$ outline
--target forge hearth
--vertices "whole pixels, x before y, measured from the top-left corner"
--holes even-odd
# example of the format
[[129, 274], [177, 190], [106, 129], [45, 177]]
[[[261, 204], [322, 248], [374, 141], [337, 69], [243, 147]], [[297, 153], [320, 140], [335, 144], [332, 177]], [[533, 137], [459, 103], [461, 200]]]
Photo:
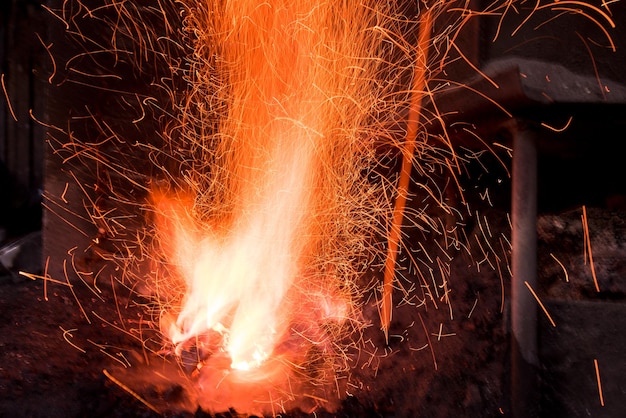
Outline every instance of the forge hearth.
[[[434, 137], [444, 129], [459, 150], [470, 156], [490, 154], [467, 164], [468, 176], [459, 179], [461, 189], [476, 192], [472, 206], [481, 215], [468, 217], [463, 232], [474, 245], [450, 261], [450, 293], [442, 291], [420, 311], [415, 299], [404, 300], [394, 311], [388, 344], [377, 325], [378, 312], [373, 297], [365, 306], [363, 315], [374, 323], [363, 332], [364, 348], [352, 359], [351, 382], [336, 414], [318, 410], [315, 416], [521, 417], [534, 412], [549, 417], [622, 416], [626, 363], [621, 357], [625, 311], [626, 185], [622, 171], [620, 137], [626, 128], [626, 104], [624, 3], [611, 8], [617, 27], [611, 32], [616, 52], [589, 40], [606, 39], [598, 25], [575, 14], [545, 25], [526, 25], [513, 36], [494, 39], [496, 32], [511, 33], [525, 20], [522, 14], [508, 13], [504, 18], [484, 16], [468, 25], [458, 38], [467, 62], [459, 57], [445, 69], [451, 87], [438, 89], [434, 98], [442, 117], [427, 124]], [[131, 90], [152, 97], [151, 82], [162, 75], [155, 59], [139, 71], [126, 61], [102, 61], [97, 65], [111, 65], [123, 78], [102, 77], [101, 89], [70, 82], [69, 69], [59, 65], [54, 76], [45, 46], [52, 45], [57, 63], [67, 62], [85, 49], [37, 1], [15, 1], [0, 7], [2, 71], [18, 122], [0, 95], [1, 113], [0, 163], [7, 168], [5, 196], [15, 197], [1, 207], [0, 270], [0, 416], [28, 417], [209, 416], [195, 408], [184, 379], [193, 375], [194, 361], [184, 358], [185, 378], [175, 357], [157, 351], [163, 342], [157, 325], [150, 321], [151, 301], [137, 297], [133, 288], [116, 283], [116, 267], [106, 259], [121, 256], [94, 212], [84, 209], [87, 198], [104, 214], [120, 203], [110, 199], [109, 190], [125, 182], [124, 166], [142, 174], [129, 179], [141, 186], [151, 181], [146, 156], [132, 141], [110, 141], [118, 148], [104, 150], [120, 156], [118, 170], [81, 158], [82, 149], [62, 145], [69, 139], [52, 126], [71, 126], [72, 135], [102, 140], [117, 131], [142, 139], [158, 131], [161, 123], [118, 92]], [[523, 304], [523, 314], [532, 326], [523, 332], [535, 353], [530, 377], [511, 376], [512, 286], [508, 269], [511, 260], [525, 243], [532, 243], [521, 259], [522, 273], [513, 269], [520, 285], [532, 284], [557, 327], [553, 325], [530, 297]], [[583, 204], [588, 212], [590, 240], [601, 292], [596, 291], [590, 271], [581, 216]], [[146, 192], [140, 187], [123, 190], [122, 217], [133, 213], [133, 199], [146, 199]], [[97, 22], [83, 35], [97, 43], [108, 42], [106, 22]], [[439, 240], [424, 240], [422, 232], [408, 229], [407, 234], [426, 249], [437, 251]], [[516, 176], [510, 153], [520, 155], [519, 136], [530, 148]], [[511, 227], [525, 215], [526, 226], [521, 241], [511, 241]], [[398, 270], [419, 287], [421, 281], [402, 256]], [[511, 192], [521, 203], [536, 207], [537, 215], [526, 209], [511, 213]], [[594, 362], [598, 365], [603, 388], [601, 405]], [[513, 185], [519, 179], [537, 179], [535, 185]], [[551, 19], [545, 8], [536, 17], [539, 23]], [[46, 277], [53, 280], [31, 280], [19, 271]], [[38, 211], [43, 188], [43, 227]], [[152, 136], [150, 146], [161, 147], [160, 137]], [[29, 34], [36, 25], [43, 42]], [[93, 126], [93, 120], [106, 120], [110, 126]], [[293, 411], [292, 416], [314, 416], [307, 411]], [[472, 1], [473, 8], [486, 7], [488, 2]], [[423, 179], [415, 175], [412, 192]], [[50, 1], [45, 4], [53, 9], [62, 2]], [[44, 247], [37, 246], [40, 227]], [[445, 21], [435, 23], [435, 30], [445, 27]], [[411, 209], [420, 211], [419, 198]], [[448, 295], [451, 308], [441, 302]], [[174, 162], [164, 157], [163, 166]]]

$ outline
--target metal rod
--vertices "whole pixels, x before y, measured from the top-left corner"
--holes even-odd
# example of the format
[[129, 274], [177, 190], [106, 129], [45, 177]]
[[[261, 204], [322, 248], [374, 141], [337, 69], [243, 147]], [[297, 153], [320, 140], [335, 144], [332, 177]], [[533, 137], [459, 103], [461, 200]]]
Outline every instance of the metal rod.
[[511, 405], [514, 418], [537, 417], [538, 413], [537, 371], [539, 367], [537, 329], [537, 304], [527, 286], [536, 288], [537, 278], [537, 234], [536, 230], [537, 214], [537, 150], [535, 134], [529, 128], [518, 125], [514, 131], [513, 150], [512, 196], [512, 293], [511, 312], [512, 334], [511, 338], [512, 360]]

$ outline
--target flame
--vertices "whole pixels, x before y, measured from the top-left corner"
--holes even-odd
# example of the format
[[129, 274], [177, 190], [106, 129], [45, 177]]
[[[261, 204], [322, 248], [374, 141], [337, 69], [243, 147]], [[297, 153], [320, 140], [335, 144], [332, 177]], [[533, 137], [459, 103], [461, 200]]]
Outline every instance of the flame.
[[298, 280], [307, 242], [315, 238], [306, 236], [306, 216], [309, 211], [311, 195], [309, 186], [313, 172], [310, 168], [311, 150], [306, 140], [297, 139], [292, 151], [288, 143], [281, 148], [284, 155], [278, 155], [271, 168], [261, 167], [268, 175], [259, 175], [249, 181], [259, 184], [249, 187], [241, 201], [248, 202], [237, 215], [228, 231], [196, 231], [193, 217], [183, 215], [193, 208], [187, 207], [178, 208], [174, 228], [174, 258], [185, 281], [185, 298], [176, 322], [167, 331], [179, 354], [184, 342], [209, 332], [220, 334], [225, 350], [232, 360], [231, 368], [246, 370], [259, 365], [268, 358], [290, 324], [289, 311], [285, 309], [286, 299], [290, 290]]
[[[376, 48], [378, 35], [354, 24], [366, 23], [376, 15], [372, 10], [338, 2], [301, 1], [235, 2], [195, 4], [186, 24], [197, 38], [193, 86], [183, 110], [182, 128], [188, 128], [181, 142], [193, 136], [198, 122], [190, 117], [210, 105], [216, 131], [199, 133], [191, 142], [206, 165], [186, 176], [187, 191], [154, 191], [152, 198], [156, 224], [155, 242], [168, 276], [156, 285], [165, 301], [160, 326], [179, 358], [195, 353], [200, 403], [212, 412], [232, 407], [243, 413], [271, 412], [304, 393], [311, 399], [327, 401], [328, 393], [305, 388], [313, 378], [336, 366], [336, 342], [342, 338], [342, 328], [355, 321], [353, 272], [346, 274], [332, 260], [346, 260], [343, 252], [357, 258], [359, 250], [346, 251], [347, 246], [361, 245], [365, 236], [351, 227], [360, 219], [352, 211], [369, 203], [367, 179], [358, 173], [370, 165], [375, 155], [373, 138], [364, 134], [371, 106], [366, 94], [373, 80], [363, 76], [377, 64], [369, 49]], [[179, 296], [170, 289], [183, 289]]]
[[175, 274], [184, 279], [184, 295], [177, 315], [165, 314], [162, 320], [163, 332], [168, 336], [178, 356], [195, 352], [200, 405], [214, 412], [231, 408], [248, 413], [264, 412], [257, 403], [285, 402], [280, 394], [289, 393], [301, 386], [293, 372], [293, 365], [304, 366], [313, 346], [326, 355], [333, 355], [331, 346], [334, 336], [326, 332], [330, 323], [340, 327], [348, 316], [348, 298], [337, 289], [321, 289], [327, 280], [308, 277], [302, 269], [307, 240], [302, 237], [306, 204], [301, 185], [297, 180], [309, 176], [306, 164], [292, 164], [283, 173], [269, 176], [277, 181], [266, 185], [267, 195], [260, 194], [257, 201], [235, 221], [230, 231], [202, 230], [193, 215], [193, 201], [187, 196], [170, 196], [158, 193], [154, 196], [163, 253], [174, 265]]

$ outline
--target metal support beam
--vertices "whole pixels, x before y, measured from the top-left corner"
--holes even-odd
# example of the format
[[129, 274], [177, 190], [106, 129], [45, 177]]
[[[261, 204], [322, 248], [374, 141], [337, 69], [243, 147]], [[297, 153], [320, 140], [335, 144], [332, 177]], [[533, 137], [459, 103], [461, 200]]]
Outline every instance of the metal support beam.
[[512, 337], [511, 343], [512, 355], [512, 390], [511, 405], [514, 418], [528, 418], [538, 416], [537, 372], [539, 368], [537, 330], [537, 304], [528, 288], [528, 284], [536, 290], [537, 276], [537, 234], [536, 230], [537, 206], [537, 148], [535, 135], [529, 128], [518, 124], [513, 133], [512, 208], [512, 296], [511, 309]]

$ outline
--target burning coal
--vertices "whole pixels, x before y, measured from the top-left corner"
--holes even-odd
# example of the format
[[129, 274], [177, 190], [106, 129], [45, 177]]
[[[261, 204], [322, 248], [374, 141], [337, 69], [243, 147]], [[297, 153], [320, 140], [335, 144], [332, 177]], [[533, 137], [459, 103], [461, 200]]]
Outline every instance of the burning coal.
[[[449, 60], [468, 60], [455, 45], [456, 35], [473, 17], [481, 13], [506, 15], [512, 2], [495, 3], [485, 12], [447, 2], [417, 3], [410, 7], [379, 1], [276, 0], [271, 2], [182, 0], [145, 7], [113, 0], [97, 8], [76, 0], [51, 9], [75, 37], [95, 50], [69, 58], [66, 67], [72, 69], [61, 84], [107, 81], [106, 91], [121, 92], [120, 107], [131, 110], [133, 127], [152, 138], [132, 137], [88, 110], [85, 118], [94, 121], [96, 139], [78, 139], [71, 128], [56, 128], [71, 138], [52, 145], [67, 161], [94, 168], [95, 186], [81, 187], [87, 196], [86, 211], [99, 233], [90, 246], [99, 257], [119, 267], [119, 282], [151, 301], [152, 327], [161, 334], [164, 355], [179, 362], [196, 403], [212, 413], [232, 409], [244, 414], [276, 414], [296, 408], [312, 411], [320, 407], [332, 410], [345, 393], [346, 379], [337, 377], [352, 368], [362, 330], [373, 322], [363, 314], [363, 307], [372, 295], [380, 300], [383, 330], [387, 332], [392, 306], [391, 289], [402, 293], [402, 304], [448, 304], [448, 255], [465, 249], [461, 228], [464, 215], [471, 212], [459, 184], [463, 164], [476, 159], [476, 154], [458, 155], [444, 127], [428, 134], [423, 124], [437, 125], [441, 119], [432, 92], [448, 85], [444, 71]], [[408, 250], [409, 257], [428, 259], [428, 276], [421, 274], [418, 286], [386, 280], [383, 292], [366, 274], [394, 256], [389, 268], [393, 277], [396, 250], [387, 255], [386, 238], [400, 246], [402, 220], [438, 243], [437, 254]], [[119, 66], [137, 77], [152, 73], [146, 92], [135, 92], [111, 69]], [[411, 170], [418, 180], [420, 205], [393, 210], [396, 194], [408, 199]], [[94, 15], [110, 29], [110, 39], [91, 38], [79, 29]], [[91, 74], [77, 64], [86, 58], [94, 69]], [[394, 168], [399, 156], [405, 160], [401, 174]], [[559, 2], [570, 8], [579, 2]], [[395, 185], [403, 175], [405, 186]], [[446, 24], [432, 25], [437, 18]]]

